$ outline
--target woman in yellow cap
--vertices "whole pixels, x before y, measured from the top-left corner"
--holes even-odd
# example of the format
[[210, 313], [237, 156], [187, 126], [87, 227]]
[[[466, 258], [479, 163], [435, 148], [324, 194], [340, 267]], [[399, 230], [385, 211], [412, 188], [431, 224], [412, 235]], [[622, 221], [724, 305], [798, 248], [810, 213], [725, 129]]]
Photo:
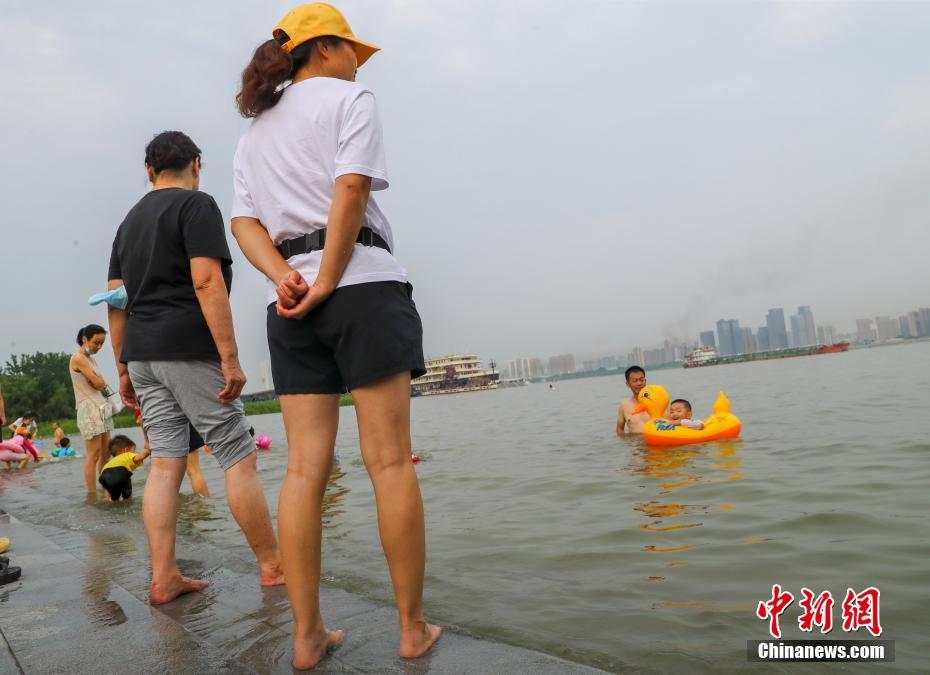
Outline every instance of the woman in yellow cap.
[[248, 260], [268, 278], [267, 331], [275, 389], [280, 398], [289, 444], [288, 468], [279, 499], [278, 517], [283, 565], [294, 617], [294, 666], [304, 668], [314, 665], [329, 647], [342, 641], [342, 631], [325, 631], [318, 604], [322, 500], [332, 465], [341, 392], [350, 391], [354, 397], [363, 459], [374, 486], [381, 539], [393, 582], [401, 631], [399, 655], [413, 658], [426, 652], [439, 637], [440, 629], [425, 622], [422, 605], [425, 550], [423, 507], [416, 473], [410, 458], [410, 380], [424, 373], [421, 325], [405, 270], [395, 257], [391, 226], [370, 192], [388, 188], [381, 126], [373, 92], [355, 81], [356, 71], [378, 48], [355, 37], [343, 15], [330, 5], [315, 3], [296, 7], [277, 24], [271, 39], [259, 45], [244, 72], [237, 102], [241, 115], [255, 120], [238, 144], [234, 164], [233, 233]]

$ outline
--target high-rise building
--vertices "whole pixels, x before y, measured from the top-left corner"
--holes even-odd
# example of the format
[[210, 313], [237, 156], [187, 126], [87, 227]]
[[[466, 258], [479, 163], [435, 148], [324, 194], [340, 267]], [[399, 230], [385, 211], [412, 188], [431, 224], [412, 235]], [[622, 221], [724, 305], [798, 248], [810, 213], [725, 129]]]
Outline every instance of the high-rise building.
[[738, 320], [730, 319], [731, 320], [721, 319], [716, 322], [719, 350], [720, 355], [725, 356], [734, 355], [741, 352], [742, 344], [742, 337]]
[[549, 374], [553, 375], [570, 374], [576, 371], [575, 357], [571, 354], [560, 355], [549, 357]]
[[919, 321], [918, 326], [918, 336], [930, 336], [930, 308], [920, 308], [918, 311], [918, 317]]
[[914, 338], [919, 337], [919, 312], [910, 312], [900, 316], [898, 320], [899, 326], [899, 336], [906, 338]]
[[540, 359], [533, 357], [521, 357], [508, 362], [503, 369], [503, 373], [506, 378], [513, 379], [527, 379], [541, 377], [545, 374], [543, 365]]
[[700, 333], [700, 345], [703, 347], [707, 347], [716, 349], [717, 345], [716, 343], [714, 331], [704, 331]]
[[663, 359], [662, 363], [671, 363], [675, 361], [675, 348], [669, 339], [664, 340], [662, 349], [663, 353], [662, 357]]
[[887, 316], [880, 316], [875, 319], [877, 338], [880, 341], [886, 341], [898, 337], [899, 331], [899, 323]]
[[757, 350], [757, 344], [755, 336], [754, 336], [750, 327], [742, 327], [740, 330], [740, 353], [747, 354], [755, 353]]
[[913, 328], [915, 336], [922, 337], [926, 335], [927, 333], [926, 327], [922, 325], [919, 310], [908, 312], [908, 319], [909, 323]]
[[768, 311], [766, 322], [770, 346], [773, 349], [780, 349], [787, 348], [788, 344], [788, 340], [783, 308], [773, 308]]
[[822, 344], [831, 345], [836, 343], [837, 339], [835, 327], [831, 325], [826, 325], [822, 326], [818, 326], [817, 331], [818, 343]]
[[262, 391], [270, 390], [274, 388], [273, 380], [272, 378], [270, 361], [266, 359], [260, 362], [260, 379]]
[[546, 373], [544, 364], [540, 358], [534, 357], [530, 359], [529, 368], [531, 377], [543, 377]]
[[643, 352], [643, 367], [653, 367], [666, 363], [665, 356], [665, 352], [663, 348], [657, 348], [655, 349], [648, 349]]
[[618, 368], [618, 362], [617, 357], [613, 355], [599, 358], [598, 365], [598, 369], [615, 370]]
[[805, 330], [802, 317], [798, 315], [790, 315], [790, 324], [791, 328], [789, 338], [789, 346], [793, 348], [798, 347], [803, 345], [805, 334], [804, 336]]
[[638, 366], [642, 367], [644, 363], [644, 355], [643, 350], [639, 347], [634, 347], [627, 356], [627, 361], [628, 367], [634, 366]]
[[761, 326], [757, 329], [756, 338], [758, 351], [769, 351], [771, 348], [768, 326]]
[[816, 327], [813, 315], [809, 306], [798, 306], [798, 315], [802, 321], [802, 326], [803, 342], [800, 346], [812, 345], [816, 343]]
[[856, 338], [858, 342], [873, 342], [876, 338], [876, 333], [872, 326], [872, 320], [867, 318], [865, 319], [856, 319]]

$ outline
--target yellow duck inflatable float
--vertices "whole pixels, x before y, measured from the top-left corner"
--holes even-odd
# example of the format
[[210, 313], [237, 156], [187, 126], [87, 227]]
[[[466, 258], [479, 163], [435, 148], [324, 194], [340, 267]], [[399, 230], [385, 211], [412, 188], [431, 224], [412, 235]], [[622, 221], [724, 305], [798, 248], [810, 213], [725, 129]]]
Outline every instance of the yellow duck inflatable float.
[[667, 447], [706, 442], [721, 439], [728, 439], [738, 437], [741, 430], [741, 420], [730, 412], [730, 401], [721, 390], [713, 406], [713, 413], [703, 420], [704, 428], [700, 430], [677, 426], [670, 428], [661, 428], [655, 421], [664, 415], [669, 402], [669, 396], [665, 388], [659, 385], [647, 385], [639, 393], [637, 399], [640, 405], [635, 409], [639, 412], [646, 411], [652, 419], [644, 426], [643, 436], [647, 445]]

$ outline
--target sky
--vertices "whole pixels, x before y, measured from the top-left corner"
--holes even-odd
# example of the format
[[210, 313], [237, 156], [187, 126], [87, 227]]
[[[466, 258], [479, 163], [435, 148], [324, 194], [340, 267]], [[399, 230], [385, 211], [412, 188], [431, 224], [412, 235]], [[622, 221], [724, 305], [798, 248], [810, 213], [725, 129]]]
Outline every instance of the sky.
[[[850, 330], [856, 316], [897, 315], [930, 301], [930, 62], [926, 57], [929, 3], [627, 3], [586, 0], [537, 1], [354, 0], [339, 3], [357, 35], [383, 47], [357, 74], [376, 94], [383, 122], [391, 187], [377, 196], [395, 231], [396, 255], [409, 271], [424, 326], [427, 355], [471, 350], [487, 360], [571, 352], [581, 357], [625, 353], [635, 345], [650, 347], [667, 337], [693, 339], [722, 316], [761, 326], [768, 307], [811, 305], [817, 321]], [[237, 116], [233, 101], [242, 67], [292, 3], [244, 0], [64, 3], [40, 10], [33, 1], [6, 0], [0, 24], [0, 192], [5, 213], [1, 221], [0, 364], [12, 353], [74, 349], [79, 326], [105, 322], [105, 309], [87, 307], [87, 296], [104, 289], [111, 239], [125, 214], [148, 188], [142, 164], [145, 143], [159, 130], [184, 129], [205, 152], [201, 189], [213, 195], [228, 218], [233, 148], [249, 122]], [[232, 302], [241, 359], [255, 391], [266, 354], [263, 280], [228, 237], [235, 257]], [[112, 383], [114, 370], [109, 350], [98, 359]]]

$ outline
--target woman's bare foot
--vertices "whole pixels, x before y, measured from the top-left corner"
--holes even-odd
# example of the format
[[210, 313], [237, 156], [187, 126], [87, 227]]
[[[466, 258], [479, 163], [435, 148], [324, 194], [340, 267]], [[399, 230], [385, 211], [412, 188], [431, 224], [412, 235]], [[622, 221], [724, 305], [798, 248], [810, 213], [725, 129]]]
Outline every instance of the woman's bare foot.
[[295, 628], [293, 641], [293, 657], [292, 666], [297, 670], [304, 670], [314, 668], [329, 650], [339, 645], [344, 641], [345, 631], [341, 630], [328, 631], [321, 627], [307, 637], [299, 637]]
[[157, 584], [153, 581], [150, 587], [150, 605], [158, 605], [170, 602], [182, 595], [203, 590], [210, 584], [207, 581], [190, 579], [179, 575], [179, 576], [164, 584]]
[[429, 624], [424, 621], [420, 621], [415, 623], [410, 629], [401, 629], [401, 637], [400, 642], [399, 655], [404, 658], [416, 658], [426, 653], [436, 642], [440, 638], [442, 630], [439, 626]]
[[285, 579], [283, 571], [279, 563], [266, 566], [260, 564], [260, 585], [263, 587], [270, 587], [284, 585]]

